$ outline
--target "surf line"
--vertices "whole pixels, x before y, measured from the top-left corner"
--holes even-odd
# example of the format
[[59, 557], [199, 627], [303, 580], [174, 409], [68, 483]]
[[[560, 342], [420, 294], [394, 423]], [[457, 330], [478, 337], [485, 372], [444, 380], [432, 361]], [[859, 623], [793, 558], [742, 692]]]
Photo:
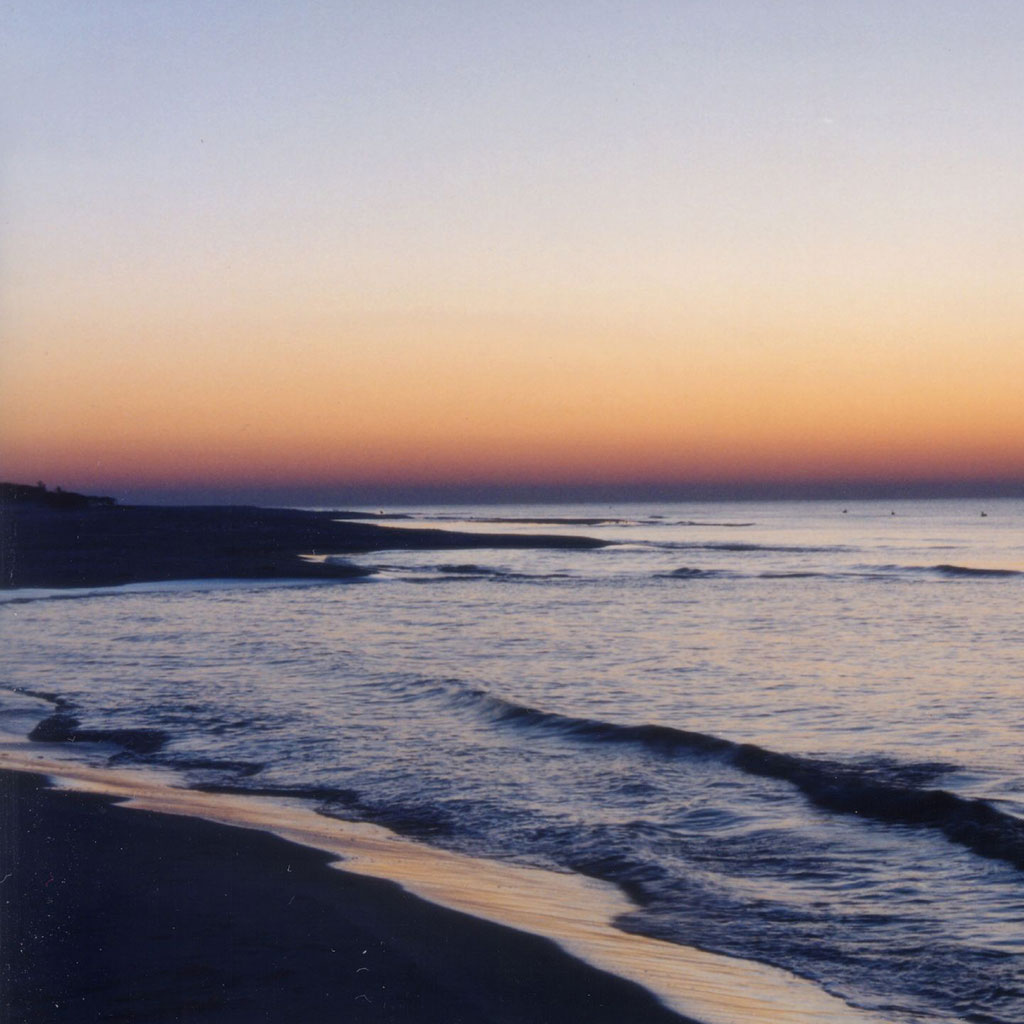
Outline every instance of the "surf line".
[[171, 774], [146, 770], [99, 768], [34, 752], [8, 749], [0, 752], [0, 768], [45, 775], [52, 786], [111, 797], [127, 808], [199, 818], [220, 824], [266, 831], [291, 842], [339, 857], [330, 867], [399, 884], [405, 890], [428, 901], [482, 919], [553, 940], [567, 952], [597, 968], [644, 986], [673, 1011], [708, 1024], [878, 1024], [882, 1017], [852, 1007], [808, 981], [777, 968], [620, 931], [612, 923], [618, 915], [637, 909], [624, 893], [611, 884], [581, 876], [482, 859], [443, 850], [409, 840], [381, 826], [326, 817], [307, 806], [266, 797], [203, 792], [170, 785]]

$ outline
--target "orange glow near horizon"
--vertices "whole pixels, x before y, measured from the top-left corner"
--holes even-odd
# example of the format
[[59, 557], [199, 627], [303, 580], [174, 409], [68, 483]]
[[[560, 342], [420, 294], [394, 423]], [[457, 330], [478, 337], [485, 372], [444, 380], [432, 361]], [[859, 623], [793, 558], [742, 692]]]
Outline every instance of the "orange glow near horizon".
[[164, 344], [139, 353], [100, 340], [78, 346], [86, 360], [27, 358], [9, 372], [2, 421], [7, 478], [84, 482], [124, 481], [166, 487], [259, 481], [375, 484], [567, 483], [952, 478], [1012, 478], [1024, 469], [1024, 404], [1016, 401], [1018, 377], [1005, 373], [1014, 348], [991, 337], [967, 359], [945, 361], [942, 342], [928, 337], [928, 360], [908, 347], [847, 334], [827, 345], [792, 337], [745, 340], [743, 324], [716, 340], [665, 331], [661, 337], [615, 330], [513, 325], [445, 322], [432, 326], [426, 317], [418, 330], [410, 323], [313, 336], [297, 332], [287, 340], [252, 334], [183, 349]]
[[778, 5], [644, 5], [571, 15], [557, 6], [430, 15], [397, 5], [301, 9], [267, 20], [262, 9], [169, 15], [156, 4], [95, 13], [88, 5], [59, 27], [28, 3], [12, 15], [17, 57], [8, 70], [7, 134], [0, 318], [0, 477], [93, 490], [308, 486], [630, 485], [765, 481], [1024, 480], [1024, 256], [1015, 227], [1024, 213], [1018, 179], [1024, 146], [1013, 132], [1024, 73], [1015, 42], [1024, 26], [1019, 10], [944, 4], [942, 18], [910, 19], [895, 11]]

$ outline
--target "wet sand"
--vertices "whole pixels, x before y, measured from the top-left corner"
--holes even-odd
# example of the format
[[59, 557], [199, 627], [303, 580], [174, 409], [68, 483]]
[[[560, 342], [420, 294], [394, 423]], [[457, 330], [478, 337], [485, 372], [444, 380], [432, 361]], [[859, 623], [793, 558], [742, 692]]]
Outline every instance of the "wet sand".
[[0, 894], [2, 953], [0, 1020], [5, 1024], [118, 1021], [239, 1022], [407, 1022], [411, 1024], [469, 1024], [582, 1021], [680, 1024], [681, 1020], [638, 986], [586, 966], [545, 940], [440, 907], [403, 891], [395, 884], [328, 868], [332, 857], [265, 833], [175, 815], [128, 810], [99, 795], [48, 789], [38, 775], [0, 772], [3, 839]]
[[[547, 1021], [736, 1024], [864, 1024], [877, 1019], [856, 1011], [814, 985], [774, 968], [622, 932], [613, 921], [633, 906], [617, 888], [579, 876], [473, 858], [414, 842], [374, 825], [326, 818], [302, 803], [176, 788], [169, 774], [84, 766], [56, 744], [30, 746], [18, 741], [0, 751], [0, 795], [3, 812], [3, 971], [2, 1024], [44, 1021], [365, 1021], [538, 1024]], [[39, 772], [59, 782], [60, 791], [44, 788]]]

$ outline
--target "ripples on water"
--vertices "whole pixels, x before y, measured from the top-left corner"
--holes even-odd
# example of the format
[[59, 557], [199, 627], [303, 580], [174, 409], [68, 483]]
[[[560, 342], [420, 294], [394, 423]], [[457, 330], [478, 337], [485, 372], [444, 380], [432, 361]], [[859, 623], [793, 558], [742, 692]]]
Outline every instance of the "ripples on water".
[[0, 725], [25, 734], [44, 716], [88, 757], [132, 757], [179, 767], [193, 785], [306, 795], [332, 814], [377, 821], [415, 836], [472, 853], [569, 869], [618, 882], [640, 904], [621, 927], [787, 967], [892, 1020], [1024, 1021], [1024, 777], [1020, 769], [1024, 504], [1004, 503], [937, 502], [841, 509], [826, 504], [438, 510], [428, 520], [458, 528], [582, 533], [618, 542], [597, 551], [476, 551], [464, 561], [451, 553], [382, 552], [359, 560], [380, 570], [366, 583], [301, 585], [178, 585], [81, 594], [8, 593], [1, 611], [9, 688]]

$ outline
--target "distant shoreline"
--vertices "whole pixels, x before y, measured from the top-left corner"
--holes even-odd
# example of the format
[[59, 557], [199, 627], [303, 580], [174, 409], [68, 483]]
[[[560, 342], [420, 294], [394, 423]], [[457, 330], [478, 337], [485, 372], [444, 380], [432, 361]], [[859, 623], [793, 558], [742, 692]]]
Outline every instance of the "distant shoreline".
[[373, 574], [371, 569], [321, 558], [386, 550], [442, 550], [496, 548], [545, 548], [582, 549], [603, 547], [607, 542], [583, 537], [469, 533], [432, 529], [386, 527], [365, 521], [365, 514], [240, 506], [131, 506], [93, 499], [60, 502], [5, 501], [0, 509], [0, 589], [89, 587], [195, 579], [353, 579]]

